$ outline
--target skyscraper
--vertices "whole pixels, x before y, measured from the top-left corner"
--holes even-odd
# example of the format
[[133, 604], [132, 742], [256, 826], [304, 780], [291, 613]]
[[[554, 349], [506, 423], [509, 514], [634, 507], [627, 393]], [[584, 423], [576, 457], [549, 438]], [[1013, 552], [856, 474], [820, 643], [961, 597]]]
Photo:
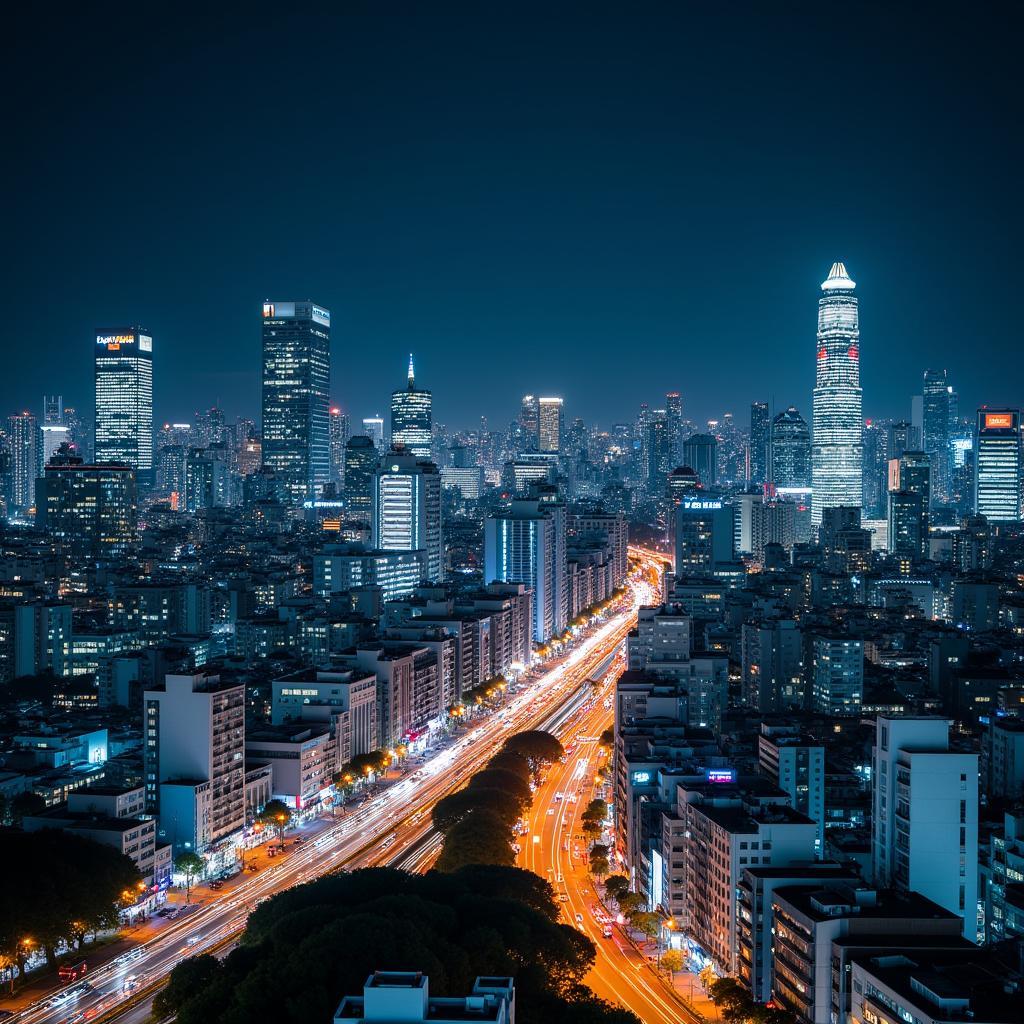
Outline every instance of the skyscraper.
[[682, 461], [684, 465], [693, 469], [699, 477], [703, 487], [713, 487], [717, 481], [717, 440], [713, 434], [694, 434], [683, 443], [682, 452]]
[[8, 417], [8, 443], [10, 451], [10, 485], [7, 497], [10, 508], [22, 511], [32, 508], [35, 504], [36, 479], [39, 467], [39, 433], [36, 417], [26, 411], [19, 415]]
[[524, 450], [536, 450], [539, 445], [539, 402], [535, 395], [525, 395], [522, 400], [519, 420], [519, 424], [523, 435]]
[[384, 456], [374, 476], [372, 495], [372, 541], [375, 549], [386, 551], [424, 551], [424, 572], [426, 581], [440, 583], [443, 578], [443, 546], [441, 516], [441, 480], [436, 465], [405, 450], [391, 450]]
[[681, 434], [682, 428], [682, 403], [680, 393], [675, 391], [666, 394], [665, 412], [667, 425], [670, 461], [673, 466], [677, 464], [680, 456], [682, 438]]
[[364, 435], [356, 435], [349, 438], [345, 447], [345, 497], [347, 514], [350, 519], [366, 522], [370, 522], [372, 511], [372, 494], [374, 474], [378, 464], [378, 452], [371, 438]]
[[555, 397], [540, 397], [539, 402], [539, 437], [538, 448], [541, 452], [560, 453], [562, 449], [563, 425], [563, 399]]
[[811, 487], [811, 440], [808, 425], [798, 410], [791, 406], [772, 420], [770, 447], [771, 463], [770, 468], [771, 482], [778, 488], [791, 489], [803, 489]]
[[40, 476], [43, 468], [63, 444], [70, 441], [70, 432], [64, 421], [64, 412], [62, 396], [43, 396], [43, 416], [40, 428], [41, 433], [40, 450], [40, 464], [38, 468]]
[[262, 454], [264, 466], [274, 471], [282, 481], [284, 493], [293, 504], [317, 497], [320, 490], [330, 479], [329, 401], [330, 369], [330, 311], [310, 301], [288, 302], [264, 302], [262, 309], [263, 377], [262, 398]]
[[370, 438], [378, 453], [383, 453], [385, 449], [384, 438], [384, 420], [380, 415], [362, 418], [362, 431], [364, 435]]
[[671, 461], [671, 444], [667, 416], [660, 411], [654, 413], [648, 425], [648, 446], [647, 489], [649, 494], [659, 498], [665, 495], [668, 474], [672, 468]]
[[1019, 409], [991, 409], [984, 407], [978, 410], [975, 450], [975, 512], [994, 522], [1016, 521], [1021, 517], [1022, 458], [1022, 439]]
[[749, 483], [760, 486], [768, 481], [769, 444], [770, 426], [771, 421], [768, 404], [764, 402], [753, 402], [751, 405], [750, 420], [749, 455]]
[[150, 483], [153, 464], [153, 339], [138, 326], [98, 329], [95, 340], [95, 462], [100, 463], [116, 463], [128, 465], [135, 469], [140, 483]]
[[331, 478], [332, 482], [340, 486], [344, 480], [344, 468], [345, 448], [349, 434], [349, 418], [339, 407], [331, 407], [330, 412], [329, 429]]
[[888, 519], [888, 550], [893, 553], [914, 558], [927, 557], [929, 550], [929, 516], [931, 485], [930, 458], [926, 453], [907, 451], [898, 459], [890, 460], [889, 467]]
[[924, 371], [922, 421], [923, 449], [930, 457], [932, 495], [934, 500], [944, 504], [949, 501], [950, 443], [952, 387], [948, 384], [946, 370], [934, 370], [928, 369]]
[[820, 527], [823, 509], [838, 506], [862, 506], [862, 391], [860, 383], [858, 298], [854, 295], [855, 282], [850, 279], [843, 263], [835, 262], [821, 287], [823, 294], [819, 301], [816, 364], [816, 382], [813, 399], [812, 480], [812, 524]]
[[391, 445], [404, 445], [416, 458], [428, 460], [432, 459], [432, 393], [428, 390], [416, 388], [415, 381], [413, 357], [410, 353], [406, 387], [392, 392], [391, 417]]

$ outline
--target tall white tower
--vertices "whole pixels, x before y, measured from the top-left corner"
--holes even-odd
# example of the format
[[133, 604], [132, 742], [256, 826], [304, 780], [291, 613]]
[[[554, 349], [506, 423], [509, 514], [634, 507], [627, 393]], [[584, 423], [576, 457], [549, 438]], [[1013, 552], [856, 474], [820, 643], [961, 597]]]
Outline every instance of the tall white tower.
[[812, 480], [812, 522], [816, 527], [822, 523], [823, 508], [862, 505], [862, 390], [860, 384], [860, 356], [858, 300], [854, 294], [855, 282], [851, 280], [842, 262], [835, 262], [821, 287], [823, 294], [819, 300], [816, 363], [816, 381], [813, 396]]

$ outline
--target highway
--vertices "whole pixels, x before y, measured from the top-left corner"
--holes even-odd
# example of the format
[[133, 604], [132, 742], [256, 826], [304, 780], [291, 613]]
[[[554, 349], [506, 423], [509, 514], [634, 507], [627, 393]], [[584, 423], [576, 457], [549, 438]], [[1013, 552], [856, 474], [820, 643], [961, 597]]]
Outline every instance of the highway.
[[429, 865], [438, 850], [438, 840], [431, 835], [430, 811], [438, 800], [464, 785], [469, 776], [482, 768], [511, 732], [553, 726], [573, 715], [588, 695], [587, 679], [600, 676], [620, 648], [635, 619], [637, 607], [656, 599], [653, 564], [646, 559], [630, 577], [628, 594], [619, 608], [591, 629], [556, 666], [532, 674], [503, 705], [438, 752], [413, 765], [412, 772], [275, 863], [254, 874], [165, 927], [159, 935], [89, 973], [86, 980], [63, 987], [20, 1011], [15, 1018], [20, 1024], [73, 1024], [103, 1020], [134, 1021], [141, 1007], [125, 1007], [126, 995], [158, 985], [182, 959], [210, 950], [229, 948], [244, 928], [249, 913], [262, 901], [281, 891], [332, 871], [390, 863], [413, 869]]
[[597, 959], [585, 982], [598, 996], [632, 1010], [646, 1024], [700, 1024], [702, 1018], [690, 1010], [655, 973], [654, 966], [633, 947], [620, 927], [598, 918], [597, 913], [602, 913], [588, 868], [588, 844], [580, 830], [580, 818], [588, 803], [602, 791], [595, 774], [606, 756], [597, 742], [602, 731], [612, 725], [615, 672], [610, 672], [582, 715], [572, 721], [569, 733], [561, 737], [568, 753], [564, 763], [553, 766], [536, 792], [529, 819], [529, 828], [518, 863], [550, 881], [559, 898], [565, 922], [580, 928], [597, 946]]

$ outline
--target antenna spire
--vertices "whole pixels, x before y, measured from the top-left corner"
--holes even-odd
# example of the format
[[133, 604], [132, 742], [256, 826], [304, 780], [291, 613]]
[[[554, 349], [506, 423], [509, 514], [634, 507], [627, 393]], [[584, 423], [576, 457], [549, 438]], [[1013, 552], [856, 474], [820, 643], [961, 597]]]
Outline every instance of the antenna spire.
[[411, 352], [409, 356], [408, 377], [408, 385], [411, 390], [414, 386], [414, 368], [413, 355]]

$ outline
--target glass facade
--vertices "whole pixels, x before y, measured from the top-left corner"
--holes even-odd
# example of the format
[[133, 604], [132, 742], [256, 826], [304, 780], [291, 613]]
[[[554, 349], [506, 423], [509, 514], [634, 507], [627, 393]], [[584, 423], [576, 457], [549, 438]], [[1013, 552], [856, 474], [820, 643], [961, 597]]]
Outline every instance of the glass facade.
[[863, 446], [862, 433], [862, 390], [860, 384], [860, 353], [858, 299], [854, 294], [855, 284], [849, 277], [843, 264], [837, 261], [821, 286], [823, 294], [819, 301], [816, 360], [816, 382], [813, 395], [812, 492], [812, 524], [820, 527], [823, 509], [840, 506], [861, 507]]
[[809, 488], [811, 480], [811, 443], [809, 427], [798, 410], [791, 406], [772, 420], [770, 449], [771, 459], [771, 482], [778, 488]]
[[1021, 446], [1020, 409], [993, 409], [983, 408], [978, 410], [976, 441], [975, 478], [975, 512], [992, 521], [1015, 521], [1021, 518], [1022, 453]]
[[538, 424], [539, 436], [538, 447], [541, 452], [561, 452], [562, 448], [563, 422], [563, 399], [553, 397], [540, 397], [539, 402], [539, 419]]
[[430, 460], [432, 456], [432, 395], [430, 391], [415, 388], [413, 359], [410, 354], [407, 387], [392, 392], [391, 419], [391, 441], [393, 445], [403, 444], [416, 458]]
[[262, 406], [262, 464], [276, 473], [283, 482], [283, 492], [293, 504], [318, 497], [321, 487], [331, 480], [329, 413], [330, 355], [330, 311], [309, 301], [263, 304], [262, 337], [263, 357]]
[[153, 468], [153, 340], [141, 327], [131, 326], [97, 330], [95, 340], [95, 462], [100, 463], [117, 463], [131, 466], [140, 476], [147, 476]]

